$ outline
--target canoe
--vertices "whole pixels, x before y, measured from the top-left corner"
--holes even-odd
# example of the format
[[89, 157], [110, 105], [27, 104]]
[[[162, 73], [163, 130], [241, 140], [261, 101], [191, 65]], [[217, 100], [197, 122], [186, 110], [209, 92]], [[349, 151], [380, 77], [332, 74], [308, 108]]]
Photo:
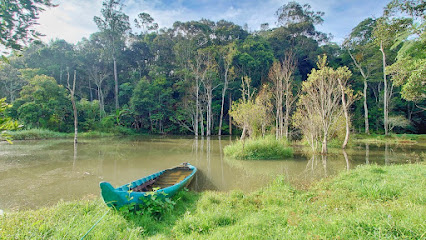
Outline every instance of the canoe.
[[143, 204], [152, 194], [156, 194], [158, 198], [172, 197], [181, 189], [189, 185], [197, 170], [197, 168], [188, 163], [185, 163], [173, 168], [163, 170], [119, 187], [115, 188], [108, 182], [101, 182], [100, 184], [101, 194], [105, 203], [110, 207], [119, 208], [125, 205], [133, 203], [139, 204]]

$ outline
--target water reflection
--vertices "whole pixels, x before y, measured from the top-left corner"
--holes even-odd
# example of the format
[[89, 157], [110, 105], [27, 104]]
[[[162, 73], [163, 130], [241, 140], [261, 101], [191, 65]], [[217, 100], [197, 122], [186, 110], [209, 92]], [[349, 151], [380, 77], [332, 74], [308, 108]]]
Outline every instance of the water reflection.
[[198, 167], [199, 171], [190, 188], [197, 191], [206, 190], [226, 191], [239, 188], [244, 191], [252, 191], [266, 185], [278, 174], [285, 176], [287, 180], [296, 186], [303, 186], [362, 164], [392, 164], [406, 162], [416, 162], [424, 155], [425, 149], [412, 146], [401, 147], [390, 145], [379, 146], [368, 144], [357, 146], [352, 149], [344, 150], [337, 149], [334, 154], [324, 155], [304, 154], [304, 147], [295, 147], [295, 155], [292, 159], [282, 160], [244, 161], [225, 158], [222, 149], [233, 141], [228, 137], [215, 138], [211, 137], [200, 138], [182, 137], [139, 137], [121, 139], [117, 138], [83, 139], [76, 144], [71, 140], [17, 141], [12, 146], [0, 142], [0, 210], [34, 208], [54, 204], [61, 199], [70, 200], [99, 195], [99, 181], [109, 181], [115, 186], [125, 184], [133, 180], [160, 170], [174, 166], [187, 161]]

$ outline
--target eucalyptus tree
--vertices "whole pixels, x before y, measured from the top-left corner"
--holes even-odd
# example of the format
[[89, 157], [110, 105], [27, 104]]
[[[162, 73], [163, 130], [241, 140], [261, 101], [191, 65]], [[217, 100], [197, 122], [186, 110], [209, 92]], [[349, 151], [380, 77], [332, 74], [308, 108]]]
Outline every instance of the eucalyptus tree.
[[220, 59], [223, 78], [222, 96], [221, 101], [221, 111], [219, 121], [219, 126], [218, 135], [220, 136], [222, 132], [222, 126], [224, 111], [225, 98], [227, 89], [228, 89], [230, 78], [233, 78], [235, 74], [234, 69], [234, 67], [232, 66], [234, 58], [236, 54], [236, 45], [234, 42], [222, 47], [219, 51], [219, 57]]
[[119, 85], [118, 81], [117, 64], [117, 51], [120, 51], [120, 47], [125, 37], [126, 32], [130, 30], [129, 17], [122, 11], [122, 7], [121, 0], [105, 0], [103, 3], [103, 7], [101, 10], [102, 17], [95, 16], [94, 19], [95, 22], [100, 31], [104, 33], [108, 40], [108, 44], [110, 53], [113, 61], [113, 69], [115, 88], [114, 87], [115, 104], [115, 108], [118, 109], [119, 107], [118, 94]]
[[392, 82], [388, 82], [386, 70], [387, 64], [387, 53], [391, 52], [391, 47], [396, 36], [405, 30], [412, 20], [408, 19], [390, 19], [386, 17], [382, 17], [377, 20], [377, 24], [375, 28], [373, 33], [375, 42], [379, 49], [382, 54], [383, 80], [383, 123], [384, 127], [385, 135], [388, 135], [389, 125], [388, 127], [389, 110], [389, 106], [393, 91], [393, 86]]
[[109, 54], [105, 52], [107, 44], [108, 44], [102, 36], [101, 37], [102, 33], [95, 33], [90, 36], [90, 39], [84, 39], [79, 43], [78, 48], [78, 54], [83, 66], [83, 70], [87, 76], [88, 86], [90, 94], [92, 100], [92, 92], [93, 88], [91, 84], [92, 82], [97, 87], [95, 88], [96, 92], [97, 98], [99, 102], [99, 114], [102, 119], [105, 115], [105, 97], [109, 90], [109, 86], [106, 82], [107, 78], [112, 74], [104, 62], [108, 55]]
[[[283, 61], [275, 61], [269, 71], [268, 77], [272, 84], [273, 88], [273, 94], [275, 101], [275, 106], [276, 112], [275, 116], [276, 124], [276, 138], [279, 139], [284, 136], [288, 139], [288, 132], [290, 116], [290, 112], [294, 103], [297, 98], [293, 95], [294, 81], [294, 73], [296, 68], [295, 57], [293, 53], [289, 51], [286, 54]], [[283, 111], [285, 107], [285, 116]]]
[[367, 18], [357, 25], [352, 31], [348, 38], [346, 38], [343, 45], [346, 50], [350, 56], [355, 66], [360, 73], [363, 79], [363, 97], [364, 119], [364, 125], [365, 133], [369, 135], [369, 114], [368, 109], [367, 98], [369, 97], [368, 92], [368, 82], [371, 77], [379, 70], [378, 68], [379, 64], [376, 60], [378, 59], [375, 53], [374, 47], [374, 40], [372, 35], [377, 21], [371, 18]]
[[8, 58], [8, 63], [0, 62], [0, 98], [6, 98], [9, 103], [13, 103], [18, 96], [21, 89], [27, 83], [22, 75], [20, 70], [24, 68], [24, 63], [23, 58], [15, 56]]

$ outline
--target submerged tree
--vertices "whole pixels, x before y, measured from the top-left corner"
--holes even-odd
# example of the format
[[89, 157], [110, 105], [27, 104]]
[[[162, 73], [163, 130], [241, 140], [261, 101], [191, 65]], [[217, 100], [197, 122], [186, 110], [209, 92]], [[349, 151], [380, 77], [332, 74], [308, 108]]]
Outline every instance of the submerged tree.
[[307, 81], [303, 83], [302, 90], [302, 94], [299, 101], [298, 113], [295, 118], [298, 122], [296, 125], [300, 126], [308, 124], [310, 126], [303, 126], [302, 130], [315, 132], [304, 132], [304, 136], [309, 136], [312, 145], [321, 140], [321, 151], [323, 154], [327, 153], [327, 145], [330, 135], [344, 111], [344, 108], [347, 108], [347, 103], [342, 108], [342, 92], [349, 91], [351, 90], [342, 84], [347, 81], [342, 81], [343, 79], [348, 80], [351, 74], [347, 67], [339, 67], [337, 70], [327, 66], [327, 58], [325, 55], [322, 57], [318, 57], [318, 69], [312, 69]]
[[[272, 83], [274, 91], [275, 104], [276, 112], [275, 116], [276, 122], [276, 138], [279, 139], [284, 136], [288, 139], [288, 133], [290, 113], [292, 107], [295, 100], [295, 96], [293, 94], [293, 75], [296, 68], [295, 57], [292, 52], [287, 52], [282, 62], [275, 61], [269, 71], [269, 78]], [[284, 108], [285, 110], [285, 116], [284, 113]]]

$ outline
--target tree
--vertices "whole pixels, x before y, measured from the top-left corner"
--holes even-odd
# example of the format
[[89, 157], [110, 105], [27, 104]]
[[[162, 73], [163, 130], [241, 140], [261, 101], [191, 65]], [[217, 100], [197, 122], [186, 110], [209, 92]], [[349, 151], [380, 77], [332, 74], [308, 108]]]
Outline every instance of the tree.
[[51, 0], [8, 0], [6, 1], [1, 1], [0, 8], [0, 14], [1, 18], [0, 27], [0, 45], [2, 45], [8, 49], [21, 50], [25, 44], [34, 40], [41, 36], [41, 33], [40, 33], [31, 28], [37, 24], [40, 12], [45, 11], [44, 7], [56, 6], [51, 3]]
[[354, 64], [360, 73], [363, 79], [363, 95], [364, 121], [364, 125], [365, 133], [369, 135], [369, 118], [367, 101], [368, 95], [367, 91], [368, 89], [368, 81], [370, 77], [377, 69], [377, 65], [374, 61], [375, 58], [374, 53], [375, 51], [373, 50], [374, 46], [372, 35], [376, 22], [373, 18], [367, 18], [357, 25], [352, 31], [350, 35], [343, 44], [351, 58]]
[[158, 24], [154, 22], [154, 19], [147, 13], [146, 13], [142, 12], [144, 13], [139, 13], [138, 16], [134, 21], [136, 27], [142, 29], [142, 34], [146, 34], [149, 31], [156, 31], [158, 28]]
[[117, 55], [118, 45], [124, 34], [126, 32], [130, 29], [129, 18], [126, 14], [122, 12], [121, 0], [105, 0], [103, 3], [103, 7], [101, 11], [102, 17], [103, 18], [95, 16], [94, 20], [99, 29], [104, 32], [108, 39], [109, 43], [109, 47], [111, 52], [111, 56], [113, 61], [113, 66], [115, 89], [114, 93], [115, 97], [115, 108], [118, 109], [119, 108], [118, 93], [118, 89], [119, 85], [118, 81], [117, 64]]
[[382, 17], [377, 20], [377, 24], [373, 33], [375, 39], [375, 43], [379, 46], [379, 49], [382, 54], [383, 78], [384, 89], [383, 90], [383, 105], [384, 103], [383, 112], [384, 117], [383, 119], [385, 135], [388, 135], [389, 126], [388, 128], [389, 107], [390, 99], [392, 95], [393, 87], [391, 81], [388, 87], [388, 81], [386, 71], [387, 62], [386, 61], [386, 50], [392, 46], [393, 39], [406, 28], [410, 21], [411, 20], [405, 19], [389, 19], [385, 17]]
[[67, 88], [70, 93], [70, 97], [72, 105], [73, 110], [74, 124], [74, 144], [78, 143], [77, 142], [78, 126], [78, 117], [76, 104], [75, 97], [75, 93], [76, 75], [76, 70], [74, 70], [74, 76], [72, 84], [72, 88], [70, 82], [70, 76], [69, 69], [67, 69]]
[[[297, 125], [308, 124], [313, 127], [306, 127], [302, 130], [311, 130], [314, 132], [304, 132], [305, 136], [309, 136], [311, 145], [313, 148], [317, 141], [321, 141], [322, 146], [321, 151], [323, 154], [327, 153], [327, 144], [331, 134], [343, 111], [341, 103], [342, 99], [342, 84], [339, 84], [339, 79], [348, 79], [351, 75], [351, 73], [347, 67], [340, 67], [336, 69], [327, 66], [327, 58], [325, 55], [322, 57], [318, 57], [318, 69], [312, 69], [307, 81], [302, 84], [302, 94], [299, 100], [298, 114], [296, 116], [299, 122]], [[347, 87], [345, 91], [349, 91]]]
[[311, 6], [308, 4], [301, 5], [296, 2], [292, 1], [286, 4], [285, 4], [276, 11], [276, 14], [278, 18], [278, 24], [286, 28], [293, 33], [293, 38], [302, 35], [308, 37], [312, 37], [317, 40], [322, 41], [327, 40], [327, 36], [323, 33], [319, 32], [315, 30], [315, 25], [321, 24], [323, 21], [324, 12], [318, 11], [315, 12], [311, 10]]
[[19, 92], [26, 83], [22, 76], [21, 71], [24, 67], [23, 58], [18, 57], [14, 56], [9, 58], [9, 63], [0, 62], [0, 98], [6, 97], [9, 103], [13, 103], [18, 96], [19, 96]]
[[260, 132], [264, 137], [266, 130], [266, 128], [270, 123], [272, 119], [271, 114], [272, 105], [270, 101], [272, 95], [265, 84], [255, 99], [253, 99], [254, 92], [251, 92], [249, 86], [251, 80], [247, 77], [242, 78], [242, 87], [243, 97], [237, 101], [233, 103], [229, 114], [233, 117], [234, 121], [239, 127], [243, 129], [242, 134], [239, 140], [244, 140], [247, 135], [251, 138], [255, 138], [260, 135]]
[[[272, 83], [274, 91], [275, 104], [276, 112], [275, 116], [276, 122], [276, 138], [279, 139], [284, 136], [288, 139], [289, 116], [293, 104], [296, 98], [293, 95], [293, 75], [296, 69], [296, 65], [293, 53], [287, 52], [282, 62], [275, 61], [269, 71], [269, 78]], [[285, 109], [285, 117], [282, 111], [284, 111], [283, 106]]]
[[29, 81], [28, 85], [24, 86], [20, 93], [21, 97], [16, 100], [10, 110], [12, 117], [21, 121], [29, 127], [35, 127], [48, 129], [56, 131], [69, 131], [72, 125], [71, 114], [71, 105], [67, 96], [66, 89], [61, 85], [57, 84], [54, 78], [44, 75], [37, 75]]
[[424, 14], [426, 5], [425, 1], [416, 0], [412, 1], [404, 0], [393, 0], [385, 8], [384, 16], [388, 18], [396, 17], [401, 18], [402, 15], [408, 21], [397, 21], [403, 30], [394, 38], [394, 43], [391, 49], [399, 48], [395, 63], [390, 66], [386, 69], [387, 73], [391, 75], [393, 81], [396, 86], [402, 86], [401, 95], [405, 100], [417, 102], [426, 99], [425, 67], [426, 63], [426, 21], [425, 23], [426, 18]]
[[222, 124], [224, 111], [224, 107], [226, 92], [228, 88], [230, 75], [233, 76], [234, 72], [234, 68], [230, 66], [232, 66], [233, 60], [236, 53], [235, 43], [232, 43], [228, 45], [221, 49], [220, 53], [221, 59], [222, 57], [223, 75], [223, 84], [222, 93], [221, 110], [219, 122], [219, 126], [218, 135], [220, 136], [222, 132]]
[[5, 116], [5, 111], [12, 105], [7, 104], [5, 98], [1, 98], [0, 101], [0, 139], [3, 139], [11, 143], [11, 136], [5, 131], [10, 130], [14, 130], [18, 128], [19, 127], [16, 121], [12, 121], [10, 118]]

